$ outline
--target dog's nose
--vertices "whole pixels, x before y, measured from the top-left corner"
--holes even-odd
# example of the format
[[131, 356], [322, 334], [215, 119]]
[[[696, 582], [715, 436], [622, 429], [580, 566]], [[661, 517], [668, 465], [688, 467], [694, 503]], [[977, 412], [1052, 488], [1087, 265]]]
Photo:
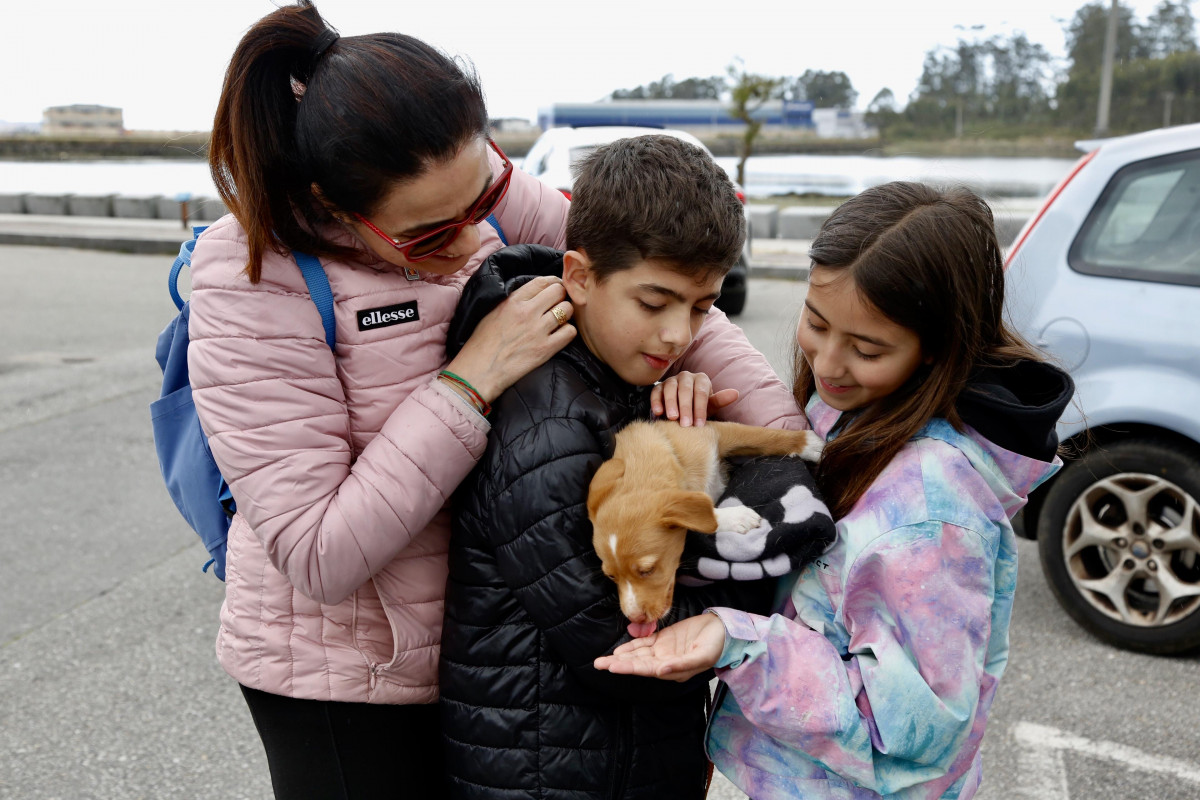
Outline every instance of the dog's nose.
[[632, 614], [628, 615], [628, 619], [632, 622], [639, 624], [644, 624], [651, 621], [649, 616], [643, 611], [639, 610]]

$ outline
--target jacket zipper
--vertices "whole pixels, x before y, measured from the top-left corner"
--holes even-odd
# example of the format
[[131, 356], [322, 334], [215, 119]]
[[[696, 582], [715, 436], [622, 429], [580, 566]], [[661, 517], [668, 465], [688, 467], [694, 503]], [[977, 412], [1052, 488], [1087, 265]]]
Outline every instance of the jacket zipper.
[[616, 745], [614, 749], [614, 768], [608, 797], [612, 800], [620, 800], [624, 798], [630, 765], [630, 740], [632, 736], [632, 707], [625, 703], [621, 708]]

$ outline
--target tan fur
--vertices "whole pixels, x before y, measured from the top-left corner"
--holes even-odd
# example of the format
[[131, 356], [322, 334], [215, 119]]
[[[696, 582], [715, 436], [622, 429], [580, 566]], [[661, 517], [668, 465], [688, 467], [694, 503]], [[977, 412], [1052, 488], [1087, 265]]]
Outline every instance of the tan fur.
[[700, 427], [682, 427], [676, 422], [634, 422], [617, 434], [614, 456], [599, 467], [591, 482], [587, 506], [593, 529], [593, 543], [606, 575], [618, 585], [622, 612], [634, 623], [656, 622], [671, 608], [675, 580], [687, 529], [712, 534], [719, 528], [714, 505], [725, 485], [723, 458], [728, 456], [792, 455], [814, 460], [820, 454], [821, 438], [809, 431], [786, 431], [725, 422], [709, 422]]

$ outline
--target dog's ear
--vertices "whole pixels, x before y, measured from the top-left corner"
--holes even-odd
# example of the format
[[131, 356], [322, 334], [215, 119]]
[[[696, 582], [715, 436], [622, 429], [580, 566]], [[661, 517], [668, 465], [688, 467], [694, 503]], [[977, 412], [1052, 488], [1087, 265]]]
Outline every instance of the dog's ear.
[[717, 523], [712, 500], [709, 495], [703, 492], [686, 492], [674, 490], [660, 493], [664, 496], [664, 501], [661, 505], [661, 515], [664, 524], [706, 533], [716, 533]]
[[594, 475], [590, 483], [587, 504], [589, 519], [594, 522], [597, 509], [613, 490], [617, 481], [625, 474], [625, 465], [623, 460], [614, 458], [603, 463]]

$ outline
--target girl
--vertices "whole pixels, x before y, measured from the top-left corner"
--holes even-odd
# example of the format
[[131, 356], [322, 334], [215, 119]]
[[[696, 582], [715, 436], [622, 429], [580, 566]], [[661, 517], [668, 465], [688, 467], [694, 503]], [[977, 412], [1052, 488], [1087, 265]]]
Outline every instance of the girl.
[[[447, 499], [486, 448], [490, 401], [573, 339], [572, 308], [557, 276], [535, 278], [488, 315], [452, 360], [446, 360], [445, 333], [467, 279], [502, 242], [491, 216], [510, 241], [562, 247], [568, 203], [562, 195], [518, 171], [488, 136], [488, 117], [477, 79], [432, 47], [399, 33], [338, 38], [307, 1], [272, 12], [245, 33], [229, 65], [211, 137], [210, 163], [221, 196], [232, 212], [201, 235], [192, 260], [190, 375], [200, 421], [238, 507], [228, 538], [226, 592], [216, 650], [221, 666], [240, 683], [265, 746], [277, 797], [440, 796], [441, 758], [436, 682], [449, 530]], [[749, 347], [740, 331], [717, 313], [684, 360], [686, 368], [715, 375]], [[319, 256], [335, 300], [336, 352], [332, 352], [292, 251]], [[658, 404], [690, 415], [707, 411], [710, 388], [727, 402], [736, 391], [690, 375], [658, 396]], [[745, 363], [776, 399], [775, 412], [793, 403], [760, 356]]]
[[817, 562], [799, 571], [783, 608], [768, 618], [720, 607], [623, 646], [595, 663], [599, 669], [682, 680], [715, 665], [723, 685], [708, 733], [707, 750], [719, 769], [752, 798], [970, 798], [980, 782], [980, 746], [992, 701], [1007, 659], [1007, 634], [1016, 580], [1016, 541], [1009, 521], [1032, 489], [1057, 469], [1055, 423], [1073, 392], [1067, 374], [1045, 363], [1002, 322], [1004, 276], [990, 209], [969, 190], [940, 191], [915, 183], [891, 183], [864, 192], [836, 210], [813, 242], [810, 285], [799, 323], [795, 395], [827, 444], [816, 476], [837, 521], [838, 539]]

